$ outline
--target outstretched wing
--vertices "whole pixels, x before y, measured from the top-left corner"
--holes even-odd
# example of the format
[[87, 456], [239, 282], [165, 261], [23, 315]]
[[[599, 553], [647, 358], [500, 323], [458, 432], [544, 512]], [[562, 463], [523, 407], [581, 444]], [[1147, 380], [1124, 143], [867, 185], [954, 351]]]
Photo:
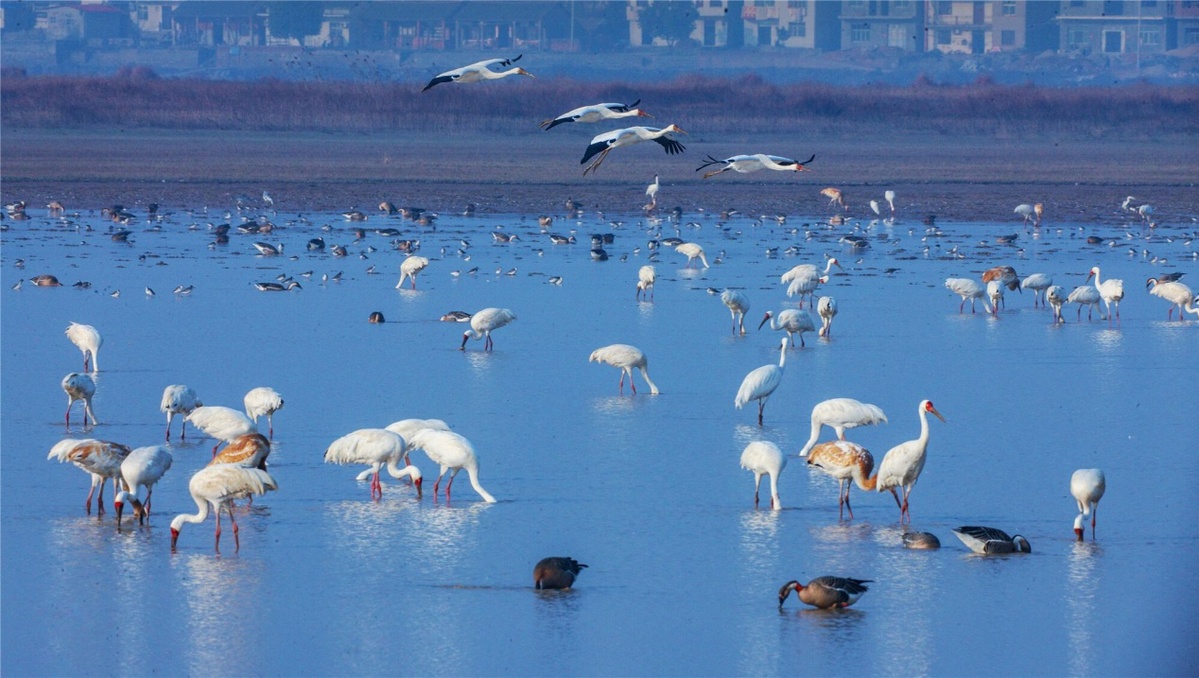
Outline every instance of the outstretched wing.
[[618, 112], [622, 113], [630, 111], [637, 107], [641, 100], [639, 99], [628, 105], [615, 103], [603, 104], [601, 105], [614, 112]]
[[611, 147], [619, 136], [627, 131], [626, 129], [614, 130], [595, 136], [586, 150], [580, 164], [584, 164], [596, 155]]
[[705, 158], [706, 162], [697, 168], [696, 169], [697, 172], [707, 167], [717, 164], [728, 163], [730, 160], [720, 160], [713, 158], [710, 154]]
[[422, 90], [422, 92], [427, 90], [439, 84], [451, 82], [455, 81], [460, 75], [456, 73], [452, 75], [446, 74], [440, 75], [432, 79]]
[[610, 140], [608, 141], [593, 142], [588, 146], [584, 155], [579, 164], [584, 164], [596, 155], [610, 147], [611, 144]]
[[681, 153], [685, 150], [685, 146], [676, 140], [665, 137], [660, 137], [652, 140], [662, 146], [663, 146], [667, 153], [671, 155]]

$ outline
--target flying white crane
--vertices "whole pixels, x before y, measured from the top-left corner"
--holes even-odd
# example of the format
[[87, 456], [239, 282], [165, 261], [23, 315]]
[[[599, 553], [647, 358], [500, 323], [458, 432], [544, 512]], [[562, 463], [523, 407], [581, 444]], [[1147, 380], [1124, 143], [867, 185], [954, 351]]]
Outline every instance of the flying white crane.
[[761, 154], [734, 155], [724, 159], [716, 159], [710, 155], [705, 158], [706, 162], [697, 168], [697, 172], [711, 166], [723, 164], [721, 168], [704, 173], [702, 178], [706, 179], [729, 170], [741, 173], [750, 173], [765, 169], [780, 171], [811, 171], [805, 166], [816, 158], [814, 153], [809, 159], [802, 161], [780, 156]]
[[668, 155], [682, 153], [685, 149], [684, 145], [666, 135], [673, 133], [686, 134], [686, 132], [676, 125], [672, 124], [664, 128], [655, 128], [638, 126], [614, 130], [595, 136], [587, 148], [580, 164], [585, 164], [594, 157], [595, 159], [584, 171], [584, 175], [596, 170], [603, 162], [611, 150], [645, 141], [653, 141], [663, 147]]
[[485, 80], [495, 80], [514, 75], [523, 75], [531, 78], [535, 76], [519, 67], [504, 71], [497, 71], [491, 70], [492, 66], [507, 67], [521, 59], [523, 54], [511, 59], [491, 59], [478, 62], [442, 73], [435, 77], [423, 88], [422, 92], [442, 83], [454, 83], [465, 84], [479, 82]]
[[603, 120], [616, 119], [628, 117], [654, 117], [636, 106], [640, 104], [640, 99], [630, 104], [614, 103], [603, 103], [580, 107], [562, 114], [555, 118], [544, 120], [539, 126], [547, 131], [558, 125], [570, 123], [594, 123]]

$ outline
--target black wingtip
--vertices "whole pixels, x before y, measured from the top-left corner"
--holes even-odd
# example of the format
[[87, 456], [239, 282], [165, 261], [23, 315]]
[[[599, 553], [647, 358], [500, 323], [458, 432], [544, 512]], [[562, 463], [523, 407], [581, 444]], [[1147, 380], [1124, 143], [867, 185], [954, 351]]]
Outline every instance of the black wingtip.
[[817, 157], [814, 153], [810, 158], [806, 160], [799, 163], [799, 164], [804, 165], [805, 165], [812, 162]]

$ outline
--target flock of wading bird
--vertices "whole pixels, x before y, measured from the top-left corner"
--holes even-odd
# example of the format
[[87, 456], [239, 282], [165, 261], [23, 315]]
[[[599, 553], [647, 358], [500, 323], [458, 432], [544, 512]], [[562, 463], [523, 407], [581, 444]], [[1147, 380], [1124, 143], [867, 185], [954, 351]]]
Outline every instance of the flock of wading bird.
[[[199, 523], [215, 512], [215, 547], [219, 551], [222, 510], [233, 525], [235, 547], [240, 546], [232, 502], [277, 489], [278, 485], [265, 468], [273, 437], [273, 414], [284, 406], [282, 397], [270, 387], [257, 387], [245, 395], [243, 412], [227, 407], [203, 405], [191, 387], [170, 384], [164, 391], [160, 407], [167, 417], [166, 439], [169, 444], [174, 415], [183, 415], [182, 440], [188, 422], [216, 441], [211, 462], [192, 477], [188, 486], [198, 512], [176, 516], [171, 523], [173, 551], [184, 523]], [[910, 522], [909, 497], [924, 467], [930, 435], [928, 414], [946, 421], [930, 400], [919, 402], [920, 436], [891, 448], [876, 467], [870, 451], [844, 438], [846, 429], [888, 421], [880, 407], [842, 397], [818, 403], [811, 412], [811, 436], [797, 456], [840, 482], [839, 516], [854, 518], [849, 495], [853, 483], [865, 491], [891, 492], [900, 511], [901, 524]], [[326, 463], [367, 465], [357, 480], [369, 480], [372, 499], [382, 497], [381, 472], [410, 481], [420, 497], [423, 479], [420, 470], [410, 463], [409, 453], [422, 449], [440, 468], [433, 494], [449, 471], [445, 494], [448, 503], [454, 477], [464, 468], [474, 489], [486, 503], [496, 501], [479, 483], [477, 455], [471, 442], [440, 420], [405, 419], [382, 429], [359, 429], [332, 442], [324, 454]], [[95, 439], [64, 439], [53, 447], [48, 458], [72, 463], [90, 474], [92, 483], [84, 507], [90, 515], [92, 497], [99, 487], [98, 513], [104, 513], [104, 483], [112, 478], [118, 530], [126, 502], [132, 506], [135, 518], [143, 523], [150, 513], [153, 486], [173, 464], [166, 444], [137, 448]], [[833, 297], [814, 298], [814, 292], [841, 264], [829, 256], [822, 270], [813, 264], [798, 265], [780, 276], [789, 297], [799, 296], [799, 308], [767, 313], [759, 325], [783, 332], [778, 365], [765, 365], [748, 373], [734, 398], [736, 409], [757, 400], [759, 426], [763, 423], [764, 406], [782, 379], [788, 349], [808, 331], [827, 337], [838, 308]], [[990, 314], [1004, 304], [1003, 290], [1033, 289], [1037, 306], [1042, 296], [1060, 323], [1062, 304], [1075, 303], [1090, 310], [1104, 302], [1109, 322], [1118, 317], [1123, 288], [1122, 280], [1101, 280], [1098, 266], [1089, 271], [1095, 286], [1081, 285], [1067, 295], [1048, 275], [1037, 273], [1021, 279], [1010, 265], [986, 270], [980, 283], [964, 278], [948, 278], [944, 285], [970, 304], [981, 298]], [[88, 370], [97, 371], [101, 334], [93, 327], [72, 322], [65, 333], [84, 355], [84, 372], [68, 374], [61, 383], [68, 396], [66, 426], [75, 400], [83, 402], [85, 427], [97, 424], [91, 403], [97, 385]], [[824, 575], [808, 582], [788, 581], [779, 591], [780, 607], [793, 590], [802, 602], [821, 608], [850, 607], [866, 592], [868, 580]], [[595, 136], [580, 163], [592, 161], [583, 174], [597, 170], [612, 149], [651, 140], [673, 155], [685, 148], [667, 135], [685, 132], [674, 124], [664, 128], [630, 127]], [[754, 474], [756, 507], [762, 475], [770, 476], [771, 508], [781, 509], [776, 483], [787, 458], [773, 442], [753, 441], [744, 449], [739, 463]], [[1073, 530], [1082, 540], [1088, 515], [1094, 536], [1096, 507], [1105, 490], [1105, 477], [1099, 469], [1080, 469], [1072, 475], [1069, 488], [1079, 507]], [[953, 531], [966, 546], [980, 554], [1029, 553], [1029, 540], [988, 526], [961, 526]], [[814, 156], [802, 162], [780, 156], [757, 154], [718, 159], [708, 156], [697, 171], [715, 166], [703, 178], [729, 171], [745, 173], [761, 170], [804, 171]], [[660, 392], [648, 375], [648, 360], [640, 349], [623, 343], [595, 349], [588, 360], [619, 368], [621, 392], [627, 375], [634, 395], [633, 369], [638, 369], [653, 394]], [[491, 333], [517, 319], [509, 309], [489, 308], [471, 314], [455, 310], [441, 319], [469, 323], [462, 340], [484, 339], [484, 351], [493, 349]], [[649, 115], [634, 104], [605, 103], [577, 108], [541, 124], [546, 131], [560, 125]], [[511, 66], [519, 57], [484, 61], [438, 75], [424, 89], [443, 83], [468, 83], [529, 73], [520, 68], [494, 72], [492, 66]], [[584, 564], [562, 556], [540, 560], [534, 568], [535, 588], [570, 589]], [[1146, 282], [1151, 293], [1171, 302], [1170, 312], [1199, 314], [1195, 295], [1175, 277], [1159, 276]], [[744, 319], [750, 303], [740, 291], [710, 289], [731, 312], [733, 332], [745, 334]], [[399, 289], [407, 279], [413, 287], [429, 260], [411, 253], [400, 265]], [[701, 245], [665, 237], [659, 244], [673, 246], [692, 265], [696, 259], [709, 266]], [[931, 533], [907, 531], [902, 539], [908, 548], [940, 548], [939, 539]], [[652, 299], [656, 272], [649, 264], [638, 271], [637, 298]], [[1014, 211], [1038, 226], [1044, 209], [1040, 204], [1018, 206]], [[299, 287], [295, 280], [255, 284], [262, 291], [285, 291]], [[820, 191], [834, 205], [847, 208], [843, 193], [834, 187]], [[1152, 206], [1130, 206], [1131, 196], [1122, 207], [1148, 220]], [[262, 256], [282, 253], [282, 246], [254, 243]], [[834, 428], [837, 440], [817, 443], [823, 426]], [[646, 192], [654, 209], [660, 187], [657, 176]], [[805, 297], [821, 318], [820, 329], [804, 307]], [[266, 416], [269, 435], [258, 433], [257, 421]], [[894, 217], [895, 191], [883, 194]], [[25, 213], [23, 203], [8, 208], [9, 215]], [[880, 202], [870, 200], [872, 211], [881, 215]], [[147, 488], [144, 502], [137, 495], [140, 487]], [[263, 204], [274, 204], [264, 191]], [[377, 312], [370, 321], [383, 322]], [[391, 213], [387, 202], [379, 207]]]

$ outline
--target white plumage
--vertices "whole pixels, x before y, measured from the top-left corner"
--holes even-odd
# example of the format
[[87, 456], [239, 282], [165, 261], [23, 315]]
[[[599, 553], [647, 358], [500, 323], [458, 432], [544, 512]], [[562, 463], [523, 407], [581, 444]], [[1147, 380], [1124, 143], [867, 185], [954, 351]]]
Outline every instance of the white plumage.
[[539, 125], [547, 131], [560, 124], [575, 123], [595, 123], [603, 120], [616, 119], [628, 117], [653, 117], [637, 107], [641, 100], [637, 100], [631, 104], [613, 103], [603, 103], [579, 107], [560, 115], [553, 119], [545, 120]]
[[259, 417], [264, 416], [268, 419], [268, 437], [273, 439], [273, 414], [284, 406], [284, 401], [281, 395], [270, 387], [258, 387], [247, 392], [243, 399], [246, 415], [251, 418], [256, 427]]
[[1172, 318], [1172, 314], [1176, 307], [1179, 311], [1180, 320], [1184, 320], [1184, 313], [1194, 313], [1199, 317], [1199, 309], [1194, 306], [1195, 295], [1187, 285], [1174, 281], [1160, 282], [1155, 278], [1149, 278], [1146, 284], [1148, 291], [1153, 295], [1171, 302], [1168, 313], [1168, 319]]
[[450, 490], [453, 481], [459, 471], [466, 469], [472, 488], [488, 503], [496, 503], [495, 498], [482, 488], [478, 480], [478, 460], [473, 446], [468, 439], [452, 431], [441, 431], [429, 429], [423, 429], [414, 434], [409, 443], [413, 449], [423, 449], [431, 460], [439, 465], [440, 469], [434, 488], [435, 499], [440, 481], [447, 471], [451, 471], [446, 489], [446, 502], [450, 501]]
[[100, 515], [104, 513], [103, 493], [105, 480], [112, 477], [114, 495], [120, 491], [119, 480], [121, 463], [130, 454], [130, 448], [113, 442], [90, 439], [64, 439], [53, 446], [46, 459], [62, 462], [70, 462], [91, 476], [91, 484], [85, 505], [88, 514], [90, 515], [92, 498], [99, 486], [97, 510]]
[[206, 435], [217, 441], [213, 448], [214, 457], [221, 442], [231, 442], [236, 438], [245, 434], [257, 432], [256, 424], [247, 416], [241, 412], [224, 406], [200, 406], [193, 410], [185, 419]]
[[501, 79], [513, 75], [522, 75], [533, 78], [534, 76], [523, 69], [519, 67], [504, 71], [492, 71], [490, 66], [508, 66], [518, 61], [523, 55], [510, 59], [489, 59], [444, 72], [433, 78], [421, 91], [425, 91], [439, 84], [446, 83], [453, 83], [466, 84], [489, 80]]
[[[936, 410], [931, 401], [923, 400], [917, 407], [921, 423], [921, 432], [918, 439], [902, 443], [888, 451], [879, 465], [876, 484], [877, 491], [889, 490], [892, 494], [901, 510], [901, 522], [905, 519], [910, 522], [910, 517], [908, 501], [910, 493], [917, 481], [925, 464], [927, 448], [930, 436], [927, 413], [932, 413], [944, 422], [945, 418]], [[903, 493], [902, 504], [895, 490], [902, 487]]]
[[653, 141], [662, 146], [667, 153], [671, 155], [681, 153], [686, 149], [682, 144], [666, 135], [673, 133], [687, 134], [676, 125], [672, 124], [664, 128], [658, 128], [638, 126], [614, 130], [595, 136], [591, 141], [580, 163], [584, 164], [595, 156], [595, 160], [584, 170], [584, 175], [597, 170], [611, 150], [645, 141]]
[[744, 326], [744, 321], [745, 315], [750, 308], [750, 303], [747, 297], [742, 293], [736, 290], [726, 289], [720, 296], [721, 301], [730, 311], [732, 318], [732, 330], [733, 334], [737, 333], [739, 326], [742, 336], [746, 333]]
[[92, 399], [95, 393], [95, 383], [90, 375], [83, 373], [70, 373], [63, 378], [61, 386], [68, 396], [68, 404], [65, 414], [65, 424], [69, 428], [69, 417], [72, 406], [75, 401], [82, 401], [84, 405], [84, 428], [88, 425], [89, 416], [93, 426], [98, 424], [92, 409]]
[[798, 455], [803, 458], [817, 442], [821, 428], [826, 425], [833, 428], [838, 438], [844, 441], [844, 430], [860, 426], [881, 424], [888, 421], [884, 412], [879, 407], [848, 398], [835, 398], [820, 402], [813, 408], [810, 418], [811, 428], [810, 437]]
[[[120, 525], [124, 502], [129, 500], [134, 506], [135, 516], [141, 523], [150, 512], [153, 487], [172, 466], [173, 457], [165, 446], [147, 446], [134, 449], [125, 457], [120, 466], [120, 477], [123, 482], [123, 490], [117, 493], [115, 500], [118, 523]], [[137, 498], [138, 486], [145, 486], [147, 491], [144, 503]]]
[[709, 268], [703, 248], [698, 244], [690, 242], [678, 244], [675, 248], [677, 252], [687, 257], [687, 267], [690, 268], [696, 258], [700, 259], [704, 268]]
[[720, 160], [708, 155], [706, 162], [696, 169], [696, 172], [713, 165], [724, 164], [721, 168], [704, 173], [703, 178], [706, 179], [718, 174], [731, 170], [740, 173], [750, 173], [765, 169], [780, 171], [807, 171], [806, 164], [812, 162], [815, 158], [814, 154], [807, 160], [801, 162], [791, 158], [764, 154], [744, 154], [733, 156]]
[[103, 342], [102, 336], [95, 327], [88, 325], [71, 322], [65, 332], [69, 340], [79, 348], [84, 358], [84, 371], [89, 372], [89, 359], [92, 372], [98, 372], [98, 352]]
[[1033, 273], [1023, 279], [1021, 286], [1022, 289], [1031, 289], [1035, 291], [1034, 300], [1034, 307], [1036, 307], [1041, 299], [1042, 294], [1053, 284], [1053, 280], [1052, 276], [1042, 273]]
[[1052, 285], [1046, 291], [1046, 301], [1053, 311], [1055, 323], [1059, 323], [1064, 322], [1061, 311], [1062, 306], [1067, 300], [1067, 296], [1063, 287], [1056, 285]]
[[944, 283], [945, 287], [954, 293], [962, 297], [962, 301], [959, 307], [959, 313], [964, 313], [964, 302], [970, 299], [972, 307], [972, 313], [975, 313], [975, 303], [977, 299], [985, 299], [985, 294], [983, 288], [979, 283], [971, 279], [965, 278], [947, 278]]
[[771, 508], [778, 511], [782, 508], [777, 489], [778, 478], [786, 465], [786, 458], [776, 444], [765, 441], [754, 441], [747, 445], [740, 458], [740, 466], [744, 469], [751, 471], [755, 478], [755, 508], [759, 503], [759, 492], [761, 476], [765, 474], [769, 475], [771, 488]]
[[417, 255], [409, 255], [400, 265], [400, 277], [395, 289], [400, 289], [407, 277], [410, 280], [412, 290], [416, 288], [416, 276], [429, 265], [429, 259], [425, 257]]
[[776, 315], [768, 310], [759, 325], [759, 330], [769, 321], [771, 330], [786, 332], [790, 341], [791, 346], [794, 346], [794, 335], [798, 334], [801, 342], [801, 347], [805, 345], [803, 337], [804, 333], [816, 330], [815, 321], [808, 312], [796, 309], [784, 309]]
[[382, 488], [379, 477], [382, 466], [387, 465], [389, 473], [393, 478], [400, 479], [410, 476], [420, 495], [422, 477], [417, 467], [408, 465], [400, 469], [398, 462], [403, 459], [407, 446], [405, 439], [394, 431], [385, 429], [359, 429], [336, 440], [327, 449], [324, 456], [325, 463], [366, 465], [370, 467], [368, 471], [371, 477], [371, 496], [382, 498]]
[[644, 379], [649, 386], [653, 395], [659, 395], [659, 390], [648, 375], [648, 361], [644, 353], [636, 347], [625, 344], [614, 344], [594, 350], [589, 357], [589, 362], [597, 362], [615, 367], [622, 371], [618, 388], [623, 392], [623, 381], [627, 374], [632, 392], [636, 393], [632, 372], [633, 368], [639, 369]]
[[735, 408], [740, 409], [749, 402], [754, 400], [758, 401], [758, 425], [763, 426], [763, 414], [765, 403], [781, 382], [785, 366], [786, 351], [788, 346], [789, 337], [783, 337], [780, 343], [779, 365], [764, 365], [753, 370], [746, 375], [735, 397]]
[[639, 270], [638, 275], [639, 279], [637, 285], [637, 300], [640, 301], [644, 293], [648, 292], [651, 300], [653, 299], [654, 285], [656, 278], [656, 271], [652, 265], [643, 265]]
[[485, 338], [484, 350], [489, 351], [493, 349], [493, 342], [491, 336], [491, 332], [508, 324], [517, 318], [511, 310], [491, 307], [483, 309], [472, 315], [469, 322], [471, 329], [464, 333], [460, 349], [464, 351], [468, 339], [476, 339]]
[[1115, 317], [1119, 320], [1119, 304], [1124, 295], [1123, 285], [1123, 281], [1119, 279], [1110, 279], [1103, 281], [1100, 280], [1100, 268], [1097, 266], [1091, 268], [1088, 278], [1095, 277], [1095, 287], [1106, 306], [1109, 323], [1112, 317], [1112, 312], [1113, 304], [1115, 307]]
[[1070, 490], [1078, 505], [1079, 513], [1074, 522], [1073, 528], [1078, 540], [1082, 540], [1084, 536], [1084, 520], [1089, 514], [1091, 518], [1092, 536], [1094, 540], [1095, 532], [1097, 505], [1104, 494], [1106, 486], [1104, 473], [1099, 469], [1078, 469], [1071, 475]]
[[831, 324], [833, 319], [837, 314], [838, 310], [836, 302], [832, 297], [824, 296], [818, 300], [817, 310], [822, 322], [823, 323], [817, 335], [828, 338], [831, 334]]
[[800, 264], [785, 272], [780, 278], [781, 283], [787, 285], [787, 297], [800, 296], [800, 308], [804, 307], [804, 296], [811, 296], [819, 284], [827, 283], [830, 277], [830, 273], [833, 266], [843, 270], [843, 268], [835, 257], [831, 257], [826, 260], [826, 265], [822, 271], [812, 264]]
[[1092, 319], [1092, 312], [1099, 307], [1101, 299], [1099, 292], [1094, 286], [1087, 285], [1083, 285], [1075, 288], [1067, 297], [1067, 303], [1078, 303], [1077, 317], [1080, 321], [1082, 307], [1088, 306], [1088, 319]]
[[227, 513], [233, 526], [236, 550], [240, 548], [239, 529], [232, 512], [232, 502], [237, 499], [264, 494], [268, 491], [279, 489], [276, 482], [266, 471], [255, 468], [246, 468], [233, 464], [220, 464], [206, 467], [193, 475], [187, 488], [198, 508], [197, 514], [179, 514], [171, 521], [171, 550], [175, 550], [180, 531], [184, 523], [201, 523], [207, 518], [210, 508], [216, 513], [215, 547], [218, 552], [221, 533], [220, 515], [223, 508]]
[[992, 280], [986, 283], [986, 295], [990, 302], [990, 310], [993, 315], [997, 315], [998, 308], [1000, 304], [1004, 299], [1003, 284], [997, 280]]
[[170, 430], [173, 419], [176, 414], [183, 414], [185, 419], [181, 423], [180, 438], [185, 440], [186, 416], [202, 405], [193, 389], [185, 385], [169, 385], [164, 390], [159, 409], [166, 414], [166, 429], [165, 440], [170, 441]]

